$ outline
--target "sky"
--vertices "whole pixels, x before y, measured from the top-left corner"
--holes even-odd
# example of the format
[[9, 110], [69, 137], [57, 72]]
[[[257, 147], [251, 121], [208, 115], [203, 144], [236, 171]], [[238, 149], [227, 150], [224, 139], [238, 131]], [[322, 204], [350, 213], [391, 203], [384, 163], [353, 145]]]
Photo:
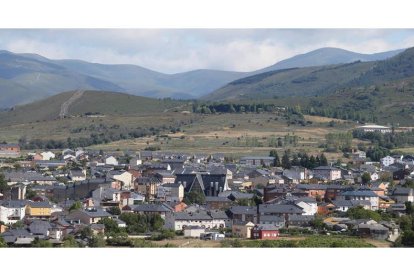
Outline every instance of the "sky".
[[263, 68], [290, 57], [324, 47], [336, 47], [362, 53], [373, 53], [410, 47], [414, 46], [414, 29], [0, 29], [0, 49], [20, 53], [35, 53], [53, 59], [79, 59], [91, 62], [110, 64], [133, 64], [164, 73], [176, 73], [199, 69], [212, 69], [236, 71], [251, 71]]

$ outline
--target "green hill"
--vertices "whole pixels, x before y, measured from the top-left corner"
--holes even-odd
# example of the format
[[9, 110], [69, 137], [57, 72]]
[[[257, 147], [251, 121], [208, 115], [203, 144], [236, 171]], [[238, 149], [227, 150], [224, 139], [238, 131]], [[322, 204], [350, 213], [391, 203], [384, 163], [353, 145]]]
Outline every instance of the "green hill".
[[[147, 115], [159, 113], [185, 105], [185, 102], [176, 100], [164, 99], [155, 99], [115, 92], [89, 91], [85, 91], [82, 96], [71, 104], [68, 109], [68, 116], [79, 116], [87, 114], [98, 114], [107, 116], [110, 115], [118, 116], [127, 115]], [[61, 110], [62, 104], [70, 99], [75, 92], [71, 91], [58, 94], [39, 101], [34, 102], [30, 104], [15, 107], [11, 110], [0, 112], [0, 125], [7, 125], [49, 120], [53, 120], [58, 118]]]

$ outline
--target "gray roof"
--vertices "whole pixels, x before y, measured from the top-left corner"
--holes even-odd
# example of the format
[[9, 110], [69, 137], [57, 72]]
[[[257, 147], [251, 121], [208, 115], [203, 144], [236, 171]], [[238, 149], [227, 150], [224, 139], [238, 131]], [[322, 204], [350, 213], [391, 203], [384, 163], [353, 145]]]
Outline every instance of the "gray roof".
[[256, 207], [242, 206], [232, 206], [229, 211], [233, 214], [257, 214], [257, 209]]
[[370, 197], [378, 197], [377, 193], [376, 195], [372, 190], [352, 190], [348, 191], [345, 191], [340, 194], [343, 196], [353, 196]]
[[34, 202], [28, 201], [28, 205], [33, 208], [50, 208], [52, 207], [48, 201], [44, 201]]
[[111, 214], [110, 214], [104, 210], [100, 208], [93, 208], [89, 209], [81, 210], [79, 211], [85, 214], [90, 217], [111, 217]]
[[411, 195], [413, 194], [413, 190], [412, 188], [398, 187], [394, 189], [392, 193], [393, 196], [398, 196], [398, 195], [402, 196], [406, 196]]
[[287, 214], [285, 213], [292, 214], [299, 214], [304, 213], [303, 209], [295, 205], [291, 204], [261, 204], [257, 207], [259, 208], [259, 213], [272, 213]]
[[135, 205], [133, 209], [133, 211], [138, 212], [171, 212], [171, 209], [166, 206], [162, 204], [142, 204], [140, 205]]
[[175, 213], [174, 216], [175, 220], [212, 220], [213, 218], [205, 212], [196, 212], [192, 213], [182, 212], [178, 212], [180, 213]]
[[271, 224], [258, 224], [253, 227], [259, 230], [263, 230], [270, 231], [278, 230], [280, 229], [276, 226]]

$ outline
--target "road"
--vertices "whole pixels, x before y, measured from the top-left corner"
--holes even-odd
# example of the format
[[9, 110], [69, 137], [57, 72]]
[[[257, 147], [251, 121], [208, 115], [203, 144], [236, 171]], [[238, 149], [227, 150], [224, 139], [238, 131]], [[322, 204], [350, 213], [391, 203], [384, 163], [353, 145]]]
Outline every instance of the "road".
[[72, 104], [77, 100], [83, 96], [84, 90], [78, 90], [66, 101], [61, 105], [60, 113], [59, 114], [59, 118], [64, 118], [68, 115], [68, 111], [71, 104]]

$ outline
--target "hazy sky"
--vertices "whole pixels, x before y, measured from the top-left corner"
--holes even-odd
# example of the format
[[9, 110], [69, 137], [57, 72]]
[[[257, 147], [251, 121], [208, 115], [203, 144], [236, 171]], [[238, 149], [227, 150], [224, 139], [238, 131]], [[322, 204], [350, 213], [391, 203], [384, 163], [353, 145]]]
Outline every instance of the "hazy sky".
[[92, 62], [115, 64], [134, 64], [165, 73], [174, 73], [197, 69], [214, 69], [244, 71], [250, 71], [268, 66], [286, 58], [322, 47], [337, 47], [363, 53], [372, 53], [410, 47], [414, 46], [414, 29], [158, 29], [15, 29], [0, 29], [0, 49], [21, 53], [36, 53], [52, 59], [80, 59]]

